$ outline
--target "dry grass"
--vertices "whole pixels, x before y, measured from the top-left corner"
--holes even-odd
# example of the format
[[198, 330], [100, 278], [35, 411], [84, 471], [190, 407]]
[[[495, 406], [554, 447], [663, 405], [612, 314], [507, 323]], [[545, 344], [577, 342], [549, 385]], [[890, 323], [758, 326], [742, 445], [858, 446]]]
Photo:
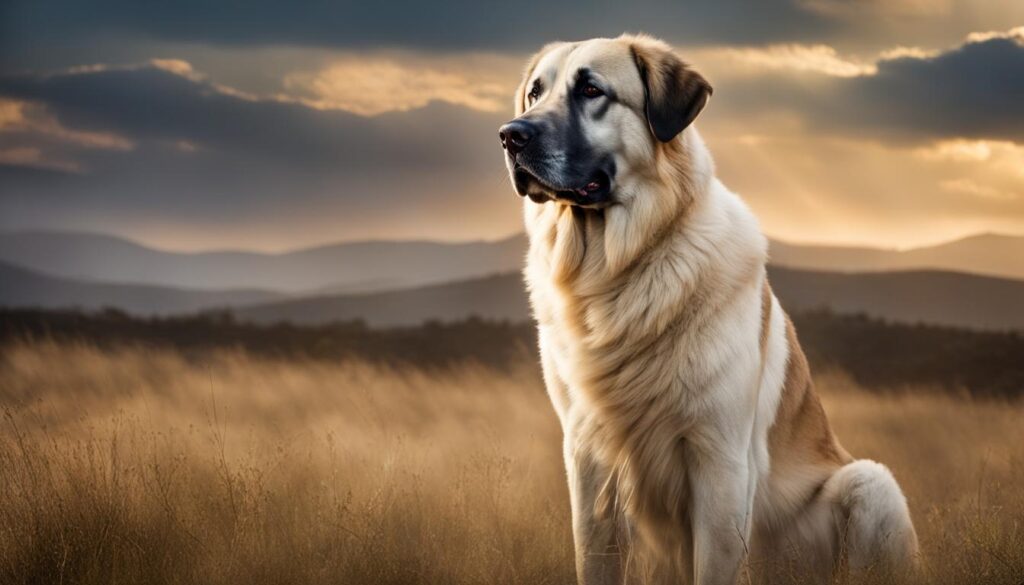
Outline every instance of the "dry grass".
[[[3, 348], [0, 358], [0, 399], [4, 414], [0, 436], [0, 583], [498, 583], [573, 583], [568, 507], [560, 458], [560, 434], [535, 371], [527, 366], [512, 376], [467, 366], [444, 374], [384, 370], [358, 363], [270, 362], [235, 353], [217, 353], [196, 364], [170, 352], [130, 349], [104, 353], [89, 347], [41, 343]], [[881, 396], [856, 388], [839, 375], [819, 377], [835, 427], [851, 452], [888, 462], [907, 490], [928, 560], [929, 582], [1021, 584], [1024, 574], [1024, 407], [1005, 403], [979, 403], [921, 393]]]

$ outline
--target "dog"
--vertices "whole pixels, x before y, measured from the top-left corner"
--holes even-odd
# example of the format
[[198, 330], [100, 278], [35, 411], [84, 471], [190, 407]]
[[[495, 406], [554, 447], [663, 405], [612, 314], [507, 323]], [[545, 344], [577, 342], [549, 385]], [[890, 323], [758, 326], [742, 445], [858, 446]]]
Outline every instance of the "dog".
[[548, 44], [531, 59], [515, 96], [515, 117], [498, 132], [515, 192], [524, 197], [524, 216], [529, 245], [524, 274], [536, 323], [545, 385], [563, 429], [578, 580], [587, 585], [637, 580], [732, 585], [742, 572], [773, 583], [773, 572], [825, 583], [839, 571], [912, 571], [918, 561], [918, 542], [904, 495], [889, 470], [877, 462], [853, 459], [835, 438], [811, 381], [806, 359], [793, 327], [766, 279], [767, 241], [750, 209], [717, 179], [709, 152], [693, 124], [713, 93], [708, 81], [679, 58], [667, 44], [647, 36], [624, 35], [618, 38]]

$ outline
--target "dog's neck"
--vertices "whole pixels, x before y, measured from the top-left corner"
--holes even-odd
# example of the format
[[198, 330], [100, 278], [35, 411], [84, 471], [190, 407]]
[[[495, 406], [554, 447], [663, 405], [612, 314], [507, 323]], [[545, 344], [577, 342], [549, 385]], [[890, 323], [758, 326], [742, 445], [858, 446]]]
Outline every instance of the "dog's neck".
[[766, 246], [751, 212], [714, 178], [712, 159], [696, 132], [690, 129], [659, 153], [658, 174], [639, 187], [650, 191], [630, 198], [630, 204], [614, 205], [604, 210], [589, 210], [552, 203], [527, 203], [526, 222], [530, 248], [526, 277], [533, 288], [556, 288], [562, 306], [556, 315], [535, 314], [540, 323], [557, 317], [591, 348], [614, 346], [625, 341], [642, 343], [635, 335], [660, 334], [665, 328], [675, 326], [692, 311], [710, 311], [723, 300], [717, 297], [762, 274]]

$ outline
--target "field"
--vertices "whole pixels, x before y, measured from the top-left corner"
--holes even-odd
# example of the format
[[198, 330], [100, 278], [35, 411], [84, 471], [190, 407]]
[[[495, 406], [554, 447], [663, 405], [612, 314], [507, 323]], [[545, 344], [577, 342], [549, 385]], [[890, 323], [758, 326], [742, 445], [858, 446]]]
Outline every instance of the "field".
[[[89, 343], [9, 341], [0, 352], [0, 583], [113, 583], [566, 584], [574, 582], [567, 498], [560, 457], [560, 433], [536, 371], [529, 362], [502, 368], [459, 364], [423, 369], [362, 361], [260, 356], [240, 350], [211, 349], [195, 352], [133, 346], [99, 348]], [[926, 556], [927, 582], [1020, 585], [1024, 580], [1024, 403], [1002, 399], [973, 400], [919, 386], [866, 390], [838, 371], [817, 373], [826, 408], [845, 446], [855, 454], [887, 462], [907, 492]]]

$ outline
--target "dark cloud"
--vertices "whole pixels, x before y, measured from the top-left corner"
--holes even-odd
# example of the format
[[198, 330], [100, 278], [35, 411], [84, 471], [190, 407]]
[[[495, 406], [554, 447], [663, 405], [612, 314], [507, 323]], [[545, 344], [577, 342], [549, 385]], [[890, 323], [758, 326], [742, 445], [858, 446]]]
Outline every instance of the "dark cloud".
[[723, 114], [750, 113], [780, 110], [793, 112], [819, 130], [828, 130], [843, 135], [916, 142], [953, 137], [1000, 139], [1024, 142], [1024, 45], [1012, 38], [994, 38], [978, 42], [971, 42], [929, 58], [906, 57], [878, 62], [877, 74], [846, 78], [819, 78], [810, 81], [784, 75], [761, 76], [735, 83], [716, 92]]
[[423, 209], [423, 222], [435, 220], [473, 195], [480, 184], [491, 186], [490, 192], [477, 194], [477, 200], [508, 194], [496, 131], [503, 117], [438, 103], [407, 112], [395, 112], [369, 118], [335, 110], [323, 111], [295, 103], [241, 97], [224, 92], [208, 82], [149, 67], [45, 75], [0, 77], [0, 97], [38, 104], [63, 128], [77, 133], [113, 133], [135, 144], [131, 150], [98, 147], [47, 135], [0, 133], [0, 147], [40, 148], [51, 159], [77, 162], [84, 172], [43, 171], [10, 166], [0, 168], [0, 180], [5, 186], [0, 195], [0, 227], [9, 228], [24, 225], [73, 225], [86, 219], [113, 223], [141, 218], [159, 218], [169, 221], [211, 221], [305, 217], [339, 213], [338, 225], [353, 225], [403, 213], [402, 209]]
[[[275, 232], [281, 241], [321, 241], [374, 234], [465, 237], [503, 235], [518, 228], [517, 200], [508, 188], [495, 130], [505, 116], [437, 103], [423, 108], [368, 118], [336, 110], [318, 110], [299, 103], [245, 97], [190, 74], [176, 73], [154, 66], [97, 69], [78, 73], [0, 75], [0, 97], [32, 102], [72, 135], [28, 129], [0, 132], [0, 152], [30, 161], [33, 148], [41, 153], [40, 163], [0, 167], [0, 229], [34, 226], [82, 228], [125, 233], [129, 225], [139, 237], [148, 221], [188, 227], [201, 225], [209, 234], [245, 226], [260, 233]], [[808, 72], [789, 74], [774, 70], [761, 75], [725, 77], [701, 123], [711, 128], [725, 119], [734, 120], [743, 133], [771, 135], [773, 128], [758, 117], [778, 110], [805, 123], [794, 132], [916, 143], [955, 137], [1024, 140], [1024, 47], [1011, 38], [993, 38], [963, 45], [929, 58], [904, 58], [879, 62], [876, 74], [843, 79]], [[122, 136], [133, 148], [90, 145], [89, 132]], [[890, 189], [881, 175], [862, 188]], [[328, 223], [335, 232], [311, 234], [312, 226]], [[838, 175], [829, 169], [822, 185]]]
[[1001, 138], [1024, 142], [1024, 47], [1013, 39], [998, 38], [969, 44], [929, 59], [907, 58], [880, 62], [877, 75], [849, 80], [839, 86], [844, 98], [850, 106], [846, 112], [833, 110], [824, 112], [824, 120], [844, 119], [849, 127], [865, 126], [883, 130], [891, 128], [911, 134], [939, 137], [960, 136], [979, 138]]
[[485, 2], [458, 0], [444, 2], [404, 1], [277, 2], [258, 0], [243, 3], [188, 0], [173, 2], [140, 2], [129, 0], [102, 0], [86, 3], [69, 0], [10, 0], [1, 8], [0, 49], [33, 46], [39, 49], [74, 45], [83, 38], [101, 38], [112, 35], [124, 40], [151, 39], [226, 44], [352, 47], [387, 46], [440, 49], [473, 48], [528, 50], [552, 40], [614, 35], [627, 30], [642, 30], [684, 43], [756, 43], [777, 40], [824, 39], [834, 22], [789, 0], [770, 0], [754, 2], [716, 0], [615, 2], [524, 0], [517, 2]]
[[302, 104], [264, 99], [249, 99], [219, 89], [208, 82], [177, 74], [154, 66], [51, 75], [27, 75], [0, 77], [0, 95], [42, 103], [64, 124], [79, 130], [113, 132], [140, 140], [171, 142], [186, 140], [201, 148], [228, 152], [258, 160], [302, 166], [363, 169], [399, 165], [410, 168], [471, 165], [480, 162], [480, 149], [472, 147], [476, 134], [493, 135], [500, 119], [438, 103], [412, 114], [399, 112], [369, 118], [337, 110], [320, 111]]

